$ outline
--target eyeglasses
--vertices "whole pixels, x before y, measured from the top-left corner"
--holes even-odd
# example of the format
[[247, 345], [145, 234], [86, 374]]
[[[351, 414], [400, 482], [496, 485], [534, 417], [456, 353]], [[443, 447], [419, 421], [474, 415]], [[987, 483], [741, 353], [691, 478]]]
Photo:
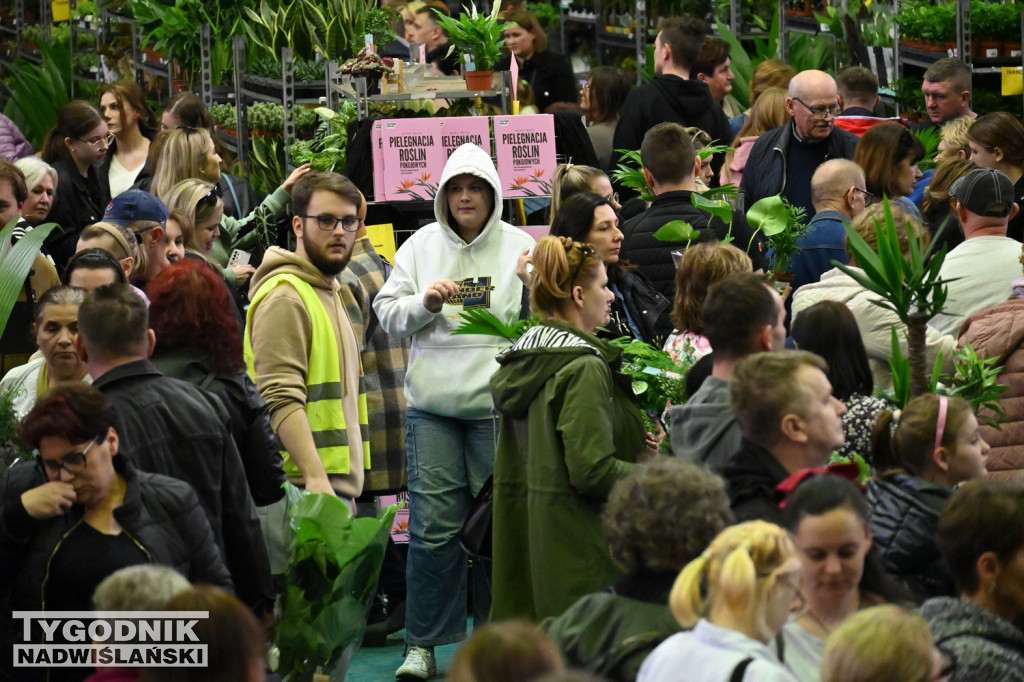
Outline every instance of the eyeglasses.
[[583, 92], [588, 91], [591, 87], [590, 83], [586, 83], [582, 85], [580, 89], [582, 93]]
[[810, 107], [799, 98], [793, 97], [794, 101], [798, 102], [809, 111], [813, 119], [818, 120], [825, 120], [830, 117], [834, 118], [841, 114], [843, 109], [839, 104], [837, 104], [831, 107]]
[[596, 249], [589, 244], [580, 244], [580, 249], [582, 254], [579, 262], [575, 269], [571, 280], [569, 289], [572, 290], [579, 275], [588, 257], [592, 255], [596, 255]]
[[215, 182], [207, 194], [199, 199], [196, 204], [196, 209], [206, 206], [212, 208], [216, 207], [222, 196], [220, 185]]
[[608, 202], [618, 204], [619, 202], [619, 192], [613, 192], [613, 193], [603, 198]]
[[301, 218], [316, 220], [319, 229], [329, 232], [335, 230], [339, 222], [345, 232], [356, 232], [364, 221], [363, 219], [356, 216], [351, 216], [337, 217], [327, 214], [321, 215], [302, 215]]
[[98, 149], [102, 146], [110, 147], [109, 146], [115, 137], [111, 134], [91, 140], [87, 140], [80, 138], [75, 138], [75, 139], [88, 145], [94, 149]]
[[93, 439], [81, 452], [72, 452], [66, 453], [63, 457], [56, 459], [44, 459], [40, 456], [36, 457], [38, 462], [43, 471], [49, 475], [59, 476], [60, 471], [62, 469], [73, 475], [82, 471], [86, 464], [86, 456], [88, 452], [98, 441]]
[[138, 229], [133, 231], [136, 241], [141, 246], [143, 242], [143, 233], [156, 228], [157, 227], [165, 227], [165, 223], [155, 223], [149, 226]]
[[853, 186], [852, 189], [857, 193], [861, 194], [864, 198], [866, 203], [870, 203], [874, 200], [875, 196], [874, 194], [864, 189]]
[[797, 583], [793, 581], [789, 574], [779, 574], [777, 579], [780, 584], [791, 589], [794, 593], [794, 600], [790, 610], [793, 613], [801, 613], [807, 608], [807, 604], [800, 587]]

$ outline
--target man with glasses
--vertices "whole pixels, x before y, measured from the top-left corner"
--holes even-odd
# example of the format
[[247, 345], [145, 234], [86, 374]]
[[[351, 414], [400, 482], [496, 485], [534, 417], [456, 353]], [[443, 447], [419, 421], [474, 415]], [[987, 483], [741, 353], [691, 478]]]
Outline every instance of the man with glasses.
[[790, 83], [786, 106], [792, 119], [785, 124], [761, 135], [752, 148], [741, 185], [745, 193], [745, 204], [748, 208], [762, 198], [780, 194], [794, 205], [806, 209], [808, 218], [813, 217], [815, 211], [811, 197], [811, 179], [818, 166], [830, 159], [851, 159], [859, 140], [856, 136], [835, 126], [835, 119], [842, 111], [836, 81], [824, 71], [808, 70], [797, 74]]
[[336, 173], [312, 172], [299, 179], [292, 190], [293, 228], [297, 241], [295, 253], [271, 246], [252, 279], [250, 308], [247, 315], [245, 353], [248, 370], [268, 405], [273, 429], [282, 441], [285, 470], [292, 481], [316, 493], [326, 493], [352, 500], [362, 493], [365, 469], [369, 463], [369, 441], [361, 435], [368, 429], [366, 397], [361, 384], [360, 347], [340, 296], [338, 277], [351, 259], [356, 235], [363, 221], [359, 216], [361, 194], [349, 180]]
[[165, 204], [156, 196], [138, 189], [131, 189], [120, 194], [110, 202], [104, 215], [103, 221], [131, 229], [139, 245], [140, 251], [144, 253], [145, 266], [135, 272], [135, 283], [141, 286], [150, 281], [171, 264], [167, 257], [167, 224], [168, 210]]
[[808, 232], [796, 242], [801, 250], [791, 259], [791, 270], [794, 275], [793, 287], [794, 291], [805, 284], [818, 282], [822, 274], [832, 269], [832, 261], [847, 263], [845, 244], [845, 226], [865, 209], [873, 195], [865, 189], [865, 178], [863, 170], [854, 162], [844, 159], [833, 159], [818, 167], [811, 179], [811, 197], [816, 212], [810, 223]]

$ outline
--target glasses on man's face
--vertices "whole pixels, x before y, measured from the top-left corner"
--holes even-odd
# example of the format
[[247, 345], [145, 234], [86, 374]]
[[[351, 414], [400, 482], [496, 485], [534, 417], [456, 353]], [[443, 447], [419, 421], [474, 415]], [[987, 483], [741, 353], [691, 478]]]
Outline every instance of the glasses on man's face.
[[73, 475], [81, 472], [87, 463], [86, 456], [88, 452], [97, 441], [92, 439], [81, 452], [72, 451], [57, 459], [45, 459], [40, 456], [36, 457], [39, 465], [47, 475], [58, 477], [62, 469]]
[[208, 193], [197, 201], [196, 206], [197, 209], [204, 207], [214, 208], [223, 195], [219, 184], [214, 183]]
[[807, 109], [814, 120], [825, 120], [829, 118], [834, 118], [841, 114], [843, 109], [839, 104], [837, 104], [831, 107], [811, 107], [798, 98], [794, 97], [793, 99]]
[[570, 291], [571, 291], [588, 257], [596, 254], [595, 248], [589, 244], [580, 244], [581, 256], [580, 260], [576, 267], [570, 282]]
[[315, 220], [319, 229], [330, 232], [335, 230], [339, 222], [345, 232], [356, 232], [364, 220], [356, 216], [350, 216], [338, 217], [327, 214], [321, 215], [305, 215], [299, 216], [305, 219], [311, 219]]
[[875, 199], [875, 195], [865, 189], [863, 189], [853, 186], [852, 189], [857, 193], [862, 195], [866, 203], [870, 203]]
[[107, 135], [88, 140], [81, 138], [75, 138], [76, 140], [84, 143], [95, 149], [109, 147], [114, 138], [113, 134], [107, 134]]
[[605, 197], [604, 196], [605, 200], [611, 203], [615, 204], [619, 204], [619, 192], [613, 192], [613, 193]]

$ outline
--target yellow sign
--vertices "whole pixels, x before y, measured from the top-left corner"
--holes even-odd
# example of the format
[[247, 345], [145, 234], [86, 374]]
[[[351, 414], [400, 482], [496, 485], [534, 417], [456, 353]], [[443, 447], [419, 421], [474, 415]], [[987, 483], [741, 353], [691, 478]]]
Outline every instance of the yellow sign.
[[1001, 92], [1002, 96], [1007, 96], [1020, 95], [1024, 94], [1024, 76], [1022, 76], [1022, 67], [1003, 67], [1001, 70]]
[[70, 9], [69, 0], [52, 0], [51, 4], [53, 17], [53, 22], [66, 21], [70, 19]]
[[396, 246], [393, 225], [389, 224], [369, 225], [366, 226], [367, 233], [376, 252], [393, 264], [396, 251]]

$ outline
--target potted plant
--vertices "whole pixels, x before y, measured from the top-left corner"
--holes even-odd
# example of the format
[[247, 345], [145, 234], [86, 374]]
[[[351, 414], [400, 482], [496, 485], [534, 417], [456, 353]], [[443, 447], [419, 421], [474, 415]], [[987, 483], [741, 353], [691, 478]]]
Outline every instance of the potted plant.
[[[461, 12], [458, 19], [438, 14], [437, 19], [448, 35], [454, 50], [458, 50], [460, 61], [463, 65], [468, 91], [491, 90], [493, 83], [492, 76], [494, 67], [502, 57], [501, 48], [504, 44], [503, 32], [513, 24], [501, 22], [499, 15], [502, 3], [494, 3], [491, 13], [487, 15], [478, 12], [474, 4], [468, 7], [466, 12]], [[465, 60], [468, 53], [470, 61]]]
[[766, 239], [773, 262], [772, 275], [779, 289], [783, 291], [793, 279], [793, 274], [789, 270], [792, 257], [800, 251], [797, 241], [808, 232], [810, 226], [804, 222], [806, 211], [803, 207], [795, 206], [779, 195], [764, 198], [754, 203], [747, 211], [748, 222], [757, 232], [761, 232]]
[[364, 47], [357, 55], [343, 63], [340, 69], [341, 74], [348, 74], [355, 77], [367, 78], [366, 91], [367, 95], [379, 94], [381, 78], [392, 73], [393, 59], [389, 57], [383, 58], [379, 56], [368, 47]]

